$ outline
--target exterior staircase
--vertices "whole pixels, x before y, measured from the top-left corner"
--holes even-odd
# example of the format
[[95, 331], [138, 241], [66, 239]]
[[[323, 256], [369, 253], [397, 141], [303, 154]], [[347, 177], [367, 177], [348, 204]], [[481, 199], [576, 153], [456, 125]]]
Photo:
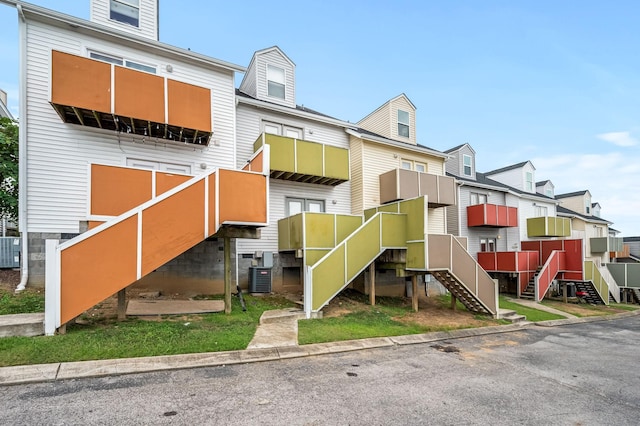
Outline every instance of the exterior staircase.
[[489, 314], [492, 314], [464, 284], [459, 281], [459, 279], [452, 275], [450, 271], [434, 271], [430, 273], [458, 300], [470, 311]]
[[600, 305], [604, 305], [605, 303], [600, 295], [597, 291], [594, 285], [591, 281], [575, 281], [576, 292], [583, 292], [587, 295], [583, 297], [589, 304]]
[[640, 304], [640, 289], [636, 288], [632, 288], [631, 291], [632, 296], [634, 299], [634, 303], [639, 304]]
[[524, 291], [521, 292], [520, 296], [521, 298], [534, 300], [535, 298], [535, 287], [536, 279], [542, 269], [542, 266], [539, 266], [534, 274], [530, 279]]
[[[72, 239], [60, 244], [57, 240], [46, 240], [45, 334], [51, 335], [59, 328], [83, 312], [133, 283], [217, 232], [224, 226], [259, 227], [267, 225], [268, 197], [268, 163], [269, 151], [266, 147], [253, 155], [244, 170], [216, 169], [208, 173], [194, 177], [157, 196], [151, 191], [152, 197], [136, 207]], [[125, 186], [121, 183], [119, 189], [126, 194]]]

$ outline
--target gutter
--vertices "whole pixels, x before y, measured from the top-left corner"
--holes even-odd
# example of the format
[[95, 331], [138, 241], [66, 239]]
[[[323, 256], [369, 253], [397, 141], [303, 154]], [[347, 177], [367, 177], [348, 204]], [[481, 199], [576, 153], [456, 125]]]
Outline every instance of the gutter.
[[27, 28], [26, 19], [23, 12], [21, 4], [16, 4], [16, 8], [19, 16], [19, 50], [20, 54], [19, 77], [20, 94], [19, 101], [19, 197], [19, 217], [18, 226], [21, 233], [22, 240], [21, 267], [21, 280], [14, 292], [20, 292], [25, 289], [28, 281], [28, 262], [29, 258], [28, 243], [27, 204], [27, 167], [26, 163], [27, 155], [26, 137], [27, 121], [27, 100], [26, 77], [26, 56]]

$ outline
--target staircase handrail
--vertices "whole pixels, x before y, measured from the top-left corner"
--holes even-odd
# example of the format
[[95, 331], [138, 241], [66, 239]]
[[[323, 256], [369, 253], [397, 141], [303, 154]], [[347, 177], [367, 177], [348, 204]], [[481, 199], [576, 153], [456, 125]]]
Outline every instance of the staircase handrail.
[[[558, 250], [552, 250], [549, 256], [538, 274], [535, 278], [535, 290], [534, 295], [536, 302], [540, 302], [544, 297], [549, 289], [553, 280], [561, 269], [562, 256], [564, 255], [564, 251]], [[548, 274], [548, 279], [542, 279], [546, 274]]]
[[585, 270], [585, 275], [588, 268], [591, 273], [591, 281], [593, 284], [596, 291], [603, 302], [608, 306], [609, 294], [609, 289], [608, 284], [602, 276], [596, 264], [591, 260], [584, 260]]
[[598, 269], [602, 277], [607, 284], [609, 288], [609, 293], [614, 296], [614, 300], [618, 303], [620, 303], [620, 288], [614, 278], [605, 264], [598, 267]]

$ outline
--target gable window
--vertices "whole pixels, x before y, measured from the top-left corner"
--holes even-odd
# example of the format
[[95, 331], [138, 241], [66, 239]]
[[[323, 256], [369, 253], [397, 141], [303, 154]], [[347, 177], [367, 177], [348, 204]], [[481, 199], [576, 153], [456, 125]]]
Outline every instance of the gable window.
[[553, 190], [549, 188], [545, 190], [545, 195], [548, 197], [553, 198]]
[[470, 155], [463, 154], [463, 175], [468, 176], [472, 176], [472, 159]]
[[494, 238], [481, 238], [480, 241], [480, 251], [483, 252], [492, 252], [496, 251], [496, 239]]
[[533, 173], [531, 172], [526, 172], [525, 175], [525, 187], [526, 191], [532, 192], [533, 190]]
[[586, 199], [585, 202], [585, 208], [586, 214], [590, 214], [590, 211], [591, 203], [589, 199]]
[[487, 203], [487, 195], [485, 194], [472, 192], [471, 194], [470, 192], [470, 205], [485, 204]]
[[120, 57], [112, 55], [105, 54], [92, 51], [89, 51], [89, 57], [93, 59], [129, 68], [150, 73], [156, 74], [156, 67], [147, 65]]
[[275, 97], [281, 99], [285, 99], [285, 69], [277, 67], [271, 65], [267, 65], [268, 96]]
[[398, 130], [398, 136], [409, 138], [410, 136], [409, 126], [410, 124], [410, 119], [409, 112], [401, 110], [398, 110], [397, 114]]
[[139, 0], [110, 0], [110, 19], [137, 27], [139, 27]]
[[296, 198], [286, 197], [286, 216], [291, 216], [303, 212], [325, 212], [325, 204], [324, 200], [316, 200], [312, 199]]

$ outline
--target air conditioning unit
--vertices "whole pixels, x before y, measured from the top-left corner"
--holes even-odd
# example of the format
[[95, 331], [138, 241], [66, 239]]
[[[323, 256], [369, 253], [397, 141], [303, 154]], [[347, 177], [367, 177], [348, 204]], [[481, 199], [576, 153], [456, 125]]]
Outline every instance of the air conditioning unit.
[[20, 268], [20, 261], [21, 239], [18, 237], [0, 237], [0, 268]]
[[249, 267], [249, 287], [248, 289], [249, 293], [271, 293], [272, 286], [271, 273], [271, 268], [267, 267]]

